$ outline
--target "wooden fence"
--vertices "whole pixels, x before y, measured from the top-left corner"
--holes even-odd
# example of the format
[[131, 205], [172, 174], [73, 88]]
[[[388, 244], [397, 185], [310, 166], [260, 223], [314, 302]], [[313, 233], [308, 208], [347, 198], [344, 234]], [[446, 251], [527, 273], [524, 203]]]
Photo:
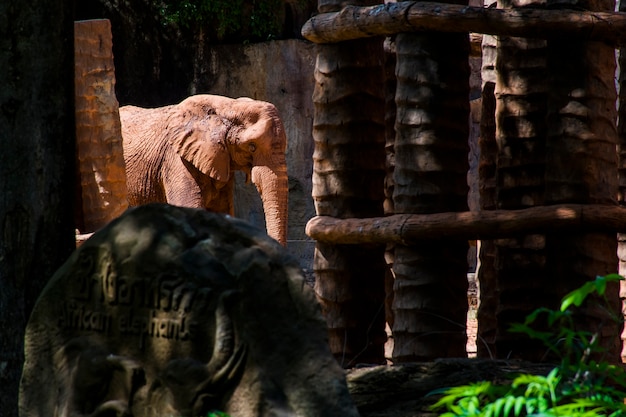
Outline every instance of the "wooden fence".
[[[423, 258], [434, 257], [444, 265], [450, 245], [469, 240], [481, 240], [499, 245], [502, 258], [519, 259], [541, 245], [541, 261], [557, 259], [549, 277], [497, 277], [482, 281], [484, 327], [479, 321], [480, 356], [506, 357], [510, 356], [533, 360], [542, 356], [543, 348], [503, 335], [505, 325], [519, 313], [542, 305], [545, 300], [537, 287], [560, 296], [594, 275], [617, 271], [617, 232], [626, 232], [626, 208], [620, 206], [626, 183], [622, 178], [622, 127], [616, 125], [617, 110], [606, 104], [617, 98], [607, 82], [600, 82], [603, 93], [597, 93], [593, 70], [610, 55], [604, 50], [618, 48], [626, 43], [626, 13], [600, 10], [577, 10], [561, 3], [558, 7], [519, 7], [504, 1], [504, 7], [475, 7], [455, 4], [412, 1], [369, 5], [347, 5], [341, 1], [319, 0], [320, 14], [311, 18], [301, 30], [305, 38], [320, 45], [316, 75], [314, 135], [315, 142], [314, 195], [318, 215], [307, 224], [307, 234], [318, 242], [316, 253], [316, 290], [328, 321], [331, 349], [345, 367], [360, 362], [384, 362], [379, 303], [386, 303], [387, 320], [394, 334], [393, 360], [399, 362], [460, 355], [458, 334], [459, 312], [447, 314], [466, 288], [457, 276], [453, 281], [448, 275], [458, 275], [459, 268], [437, 275]], [[546, 192], [532, 202], [509, 203], [492, 194], [480, 211], [426, 207], [395, 213], [389, 195], [385, 203], [382, 190], [372, 198], [366, 186], [358, 191], [350, 185], [358, 183], [360, 163], [344, 165], [345, 160], [375, 161], [360, 174], [376, 188], [385, 182], [377, 172], [379, 161], [387, 159], [387, 170], [394, 170], [393, 159], [402, 158], [403, 122], [396, 118], [396, 145], [381, 139], [384, 112], [397, 103], [405, 120], [412, 106], [421, 108], [412, 125], [417, 143], [421, 127], [447, 108], [451, 124], [468, 117], [469, 97], [455, 109], [442, 106], [429, 110], [401, 92], [381, 107], [381, 96], [373, 90], [384, 85], [362, 81], [364, 91], [360, 92], [358, 77], [375, 78], [374, 62], [379, 61], [383, 76], [383, 38], [409, 34], [433, 39], [451, 35], [450, 53], [467, 58], [469, 51], [462, 37], [471, 33], [552, 41], [546, 60], [551, 70], [574, 71], [585, 79], [580, 86], [560, 86], [558, 77], [549, 78], [555, 86], [542, 84], [540, 94], [553, 105], [561, 92], [579, 102], [556, 109], [547, 108], [539, 120], [549, 126], [538, 134], [517, 117], [526, 110], [510, 111], [508, 97], [537, 94], [537, 86], [529, 82], [495, 87], [500, 109], [483, 116], [483, 128], [491, 117], [497, 131], [500, 162], [494, 162], [493, 172], [500, 171], [501, 179], [481, 177], [481, 188], [489, 188], [485, 181], [498, 181], [503, 190], [508, 186], [505, 177], [516, 162], [506, 161], [508, 121], [514, 116], [518, 137], [531, 134], [542, 138], [527, 153], [540, 154], [542, 185]], [[432, 59], [436, 67], [440, 45], [429, 44], [408, 65], [398, 49], [395, 76], [412, 78], [410, 67], [419, 73], [421, 62]], [[602, 333], [613, 360], [619, 357], [617, 327], [607, 326]], [[508, 283], [526, 279], [537, 282], [525, 288], [527, 301], [508, 300], [517, 288]], [[411, 261], [394, 265], [394, 247], [417, 248]], [[587, 309], [581, 326], [594, 329], [606, 319]], [[414, 93], [429, 83], [446, 83], [419, 78], [406, 88]], [[576, 48], [568, 50], [568, 43], [597, 52], [578, 60]], [[387, 248], [386, 260], [396, 278], [381, 270], [379, 258]], [[583, 148], [596, 161], [573, 164]], [[609, 255], [585, 260], [586, 252], [608, 249]], [[569, 137], [580, 134], [578, 150], [569, 150]], [[601, 96], [602, 103], [588, 111], [579, 108]], [[525, 264], [502, 268], [500, 275], [517, 268], [528, 274]], [[356, 134], [346, 133], [350, 126], [370, 126]], [[420, 342], [436, 332], [444, 335], [437, 340]], [[493, 264], [495, 255], [485, 252], [484, 262]], [[617, 287], [608, 294], [619, 303]], [[512, 178], [517, 187], [529, 178]], [[512, 303], [516, 314], [503, 314]], [[577, 127], [577, 121], [587, 118], [592, 121]], [[501, 64], [513, 73], [511, 62]], [[562, 173], [569, 162], [573, 172]], [[526, 43], [519, 50], [537, 48]], [[355, 77], [349, 76], [349, 69], [357, 68]], [[571, 134], [568, 124], [581, 131]], [[368, 113], [372, 101], [378, 110]], [[430, 322], [429, 316], [438, 316], [439, 322]], [[371, 295], [385, 289], [386, 296]], [[428, 155], [439, 155], [429, 147]], [[382, 152], [379, 159], [369, 153]], [[369, 97], [360, 101], [349, 97]], [[403, 48], [410, 44], [403, 38]]]

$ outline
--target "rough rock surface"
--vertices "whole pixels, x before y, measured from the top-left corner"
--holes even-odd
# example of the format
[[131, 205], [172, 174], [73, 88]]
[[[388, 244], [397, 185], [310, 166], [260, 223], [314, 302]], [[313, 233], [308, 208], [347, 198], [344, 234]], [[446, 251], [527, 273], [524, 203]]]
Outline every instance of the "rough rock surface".
[[547, 374], [554, 366], [547, 364], [534, 364], [516, 361], [473, 359], [442, 359], [434, 362], [405, 364], [393, 366], [377, 366], [358, 368], [347, 371], [348, 386], [352, 397], [362, 417], [433, 417], [439, 415], [428, 408], [437, 401], [437, 395], [427, 395], [437, 389], [451, 387], [486, 380], [498, 383], [503, 383], [516, 373]]
[[220, 409], [239, 417], [291, 415], [356, 417], [357, 413], [348, 393], [344, 373], [329, 352], [325, 325], [312, 291], [306, 284], [296, 261], [275, 241], [246, 222], [206, 211], [159, 204], [151, 204], [131, 209], [99, 231], [77, 249], [51, 279], [38, 300], [26, 329], [24, 370], [20, 388], [20, 413], [21, 417], [50, 416], [100, 416], [111, 415], [144, 417], [202, 415], [213, 409]]

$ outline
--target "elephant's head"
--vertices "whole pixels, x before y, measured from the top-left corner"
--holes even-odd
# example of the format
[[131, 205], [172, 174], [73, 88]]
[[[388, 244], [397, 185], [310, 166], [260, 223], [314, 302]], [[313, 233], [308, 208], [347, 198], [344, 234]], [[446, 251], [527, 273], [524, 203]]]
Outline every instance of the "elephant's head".
[[[271, 103], [245, 98], [233, 99], [221, 96], [209, 95], [194, 95], [173, 107], [173, 113], [169, 120], [169, 141], [177, 153], [201, 172], [215, 180], [211, 184], [225, 185], [232, 180], [233, 171], [238, 170], [245, 172], [247, 180], [252, 180], [261, 196], [268, 234], [284, 245], [287, 233], [288, 181], [285, 155], [286, 147], [286, 134], [277, 110]], [[203, 192], [205, 208], [211, 209], [211, 192]]]

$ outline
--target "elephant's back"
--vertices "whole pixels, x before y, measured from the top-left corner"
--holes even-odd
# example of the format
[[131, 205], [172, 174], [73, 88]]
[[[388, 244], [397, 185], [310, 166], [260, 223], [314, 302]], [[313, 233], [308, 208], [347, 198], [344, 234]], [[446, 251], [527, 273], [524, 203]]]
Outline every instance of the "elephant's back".
[[169, 111], [171, 106], [156, 108], [143, 108], [130, 105], [119, 107], [120, 120], [121, 122], [122, 134], [124, 138], [134, 139], [149, 131], [153, 131], [159, 128], [158, 124], [160, 124]]

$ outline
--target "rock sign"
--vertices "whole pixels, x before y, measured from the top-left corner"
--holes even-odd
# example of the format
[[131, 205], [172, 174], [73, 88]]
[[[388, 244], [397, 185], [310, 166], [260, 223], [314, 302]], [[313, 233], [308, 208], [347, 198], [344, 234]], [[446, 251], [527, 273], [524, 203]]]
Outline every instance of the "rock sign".
[[326, 328], [313, 293], [305, 283], [297, 262], [289, 257], [281, 245], [242, 221], [218, 214], [160, 204], [152, 204], [131, 209], [96, 233], [77, 250], [52, 278], [38, 300], [27, 327], [25, 345], [26, 357], [20, 389], [20, 413], [21, 417], [76, 416], [203, 416], [212, 410], [222, 410], [233, 416], [358, 416], [347, 389], [343, 372], [330, 354], [326, 338]]

